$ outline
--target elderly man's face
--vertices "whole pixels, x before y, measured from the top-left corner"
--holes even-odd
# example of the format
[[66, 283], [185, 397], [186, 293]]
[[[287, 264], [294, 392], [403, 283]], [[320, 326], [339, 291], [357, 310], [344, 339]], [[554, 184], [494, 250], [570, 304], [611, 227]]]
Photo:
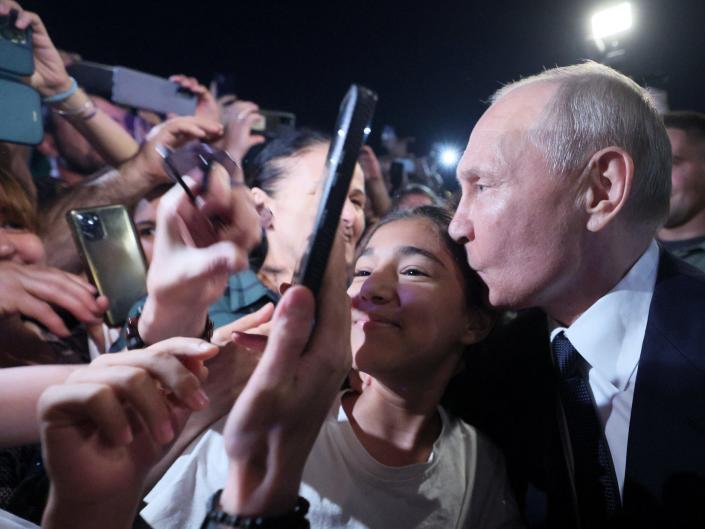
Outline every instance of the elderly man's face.
[[579, 266], [580, 254], [578, 250], [585, 220], [577, 205], [577, 186], [568, 180], [550, 174], [543, 155], [528, 139], [528, 131], [541, 123], [542, 111], [555, 90], [550, 84], [534, 84], [516, 89], [504, 97], [485, 113], [471, 134], [468, 145], [458, 168], [458, 175], [462, 189], [462, 197], [449, 230], [455, 240], [465, 244], [468, 262], [489, 286], [491, 304], [502, 307], [521, 308], [532, 306], [545, 307], [570, 284], [571, 271]]

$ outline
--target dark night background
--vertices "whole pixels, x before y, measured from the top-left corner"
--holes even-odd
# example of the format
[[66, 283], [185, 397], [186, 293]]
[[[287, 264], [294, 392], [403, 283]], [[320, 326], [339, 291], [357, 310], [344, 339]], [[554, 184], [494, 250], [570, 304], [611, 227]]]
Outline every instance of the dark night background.
[[[600, 1], [579, 0], [404, 2], [359, 0], [355, 2], [225, 2], [102, 2], [75, 0], [64, 2], [24, 1], [23, 6], [41, 14], [57, 47], [81, 53], [87, 60], [130, 67], [165, 76], [185, 72], [208, 84], [214, 72], [233, 72], [237, 96], [258, 102], [261, 107], [296, 112], [298, 123], [327, 130], [332, 127], [340, 100], [350, 82], [359, 82], [379, 92], [380, 100], [373, 128], [373, 145], [383, 124], [394, 124], [400, 136], [417, 137], [417, 151], [422, 152], [434, 141], [449, 141], [463, 147], [471, 128], [486, 107], [483, 101], [502, 83], [550, 66], [569, 64], [590, 56], [588, 18]], [[668, 76], [653, 84], [667, 89], [671, 108], [705, 111], [705, 0], [632, 0], [636, 18], [634, 32], [624, 44], [628, 53], [621, 69], [639, 80], [655, 76]]]

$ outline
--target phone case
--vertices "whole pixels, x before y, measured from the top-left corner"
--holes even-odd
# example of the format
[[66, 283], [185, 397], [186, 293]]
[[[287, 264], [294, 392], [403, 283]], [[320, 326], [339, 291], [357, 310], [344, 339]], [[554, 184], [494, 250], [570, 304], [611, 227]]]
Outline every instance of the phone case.
[[106, 323], [111, 326], [118, 326], [123, 324], [132, 305], [146, 294], [146, 262], [134, 225], [125, 207], [121, 205], [110, 205], [70, 210], [66, 215], [87, 274], [100, 293], [108, 297], [110, 304], [105, 317]]
[[333, 138], [327, 156], [324, 178], [324, 188], [319, 206], [312, 236], [295, 274], [294, 282], [306, 286], [317, 296], [336, 234], [341, 215], [359, 153], [368, 133], [378, 96], [373, 91], [358, 85], [352, 85], [341, 104]]

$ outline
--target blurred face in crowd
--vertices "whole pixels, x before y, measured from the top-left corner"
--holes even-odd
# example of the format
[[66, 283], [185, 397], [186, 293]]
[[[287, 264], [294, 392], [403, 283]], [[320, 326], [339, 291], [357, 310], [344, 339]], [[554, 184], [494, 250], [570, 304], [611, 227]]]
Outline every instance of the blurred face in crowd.
[[465, 345], [471, 343], [476, 335], [469, 330], [468, 308], [466, 304], [464, 278], [455, 260], [438, 233], [438, 229], [430, 220], [422, 218], [411, 218], [391, 221], [376, 230], [355, 263], [354, 279], [347, 292], [352, 299], [352, 313], [351, 344], [356, 368], [375, 377], [394, 374], [409, 377], [429, 377], [440, 369], [449, 376], [455, 371]]
[[672, 187], [669, 216], [663, 227], [668, 228], [674, 228], [686, 224], [696, 215], [705, 209], [705, 139], [691, 137], [682, 129], [668, 128], [667, 132], [672, 146]]
[[433, 205], [433, 199], [426, 194], [420, 191], [418, 192], [408, 193], [403, 196], [397, 205], [397, 209], [413, 209], [420, 206], [429, 205]]
[[34, 214], [30, 209], [30, 202], [20, 189], [4, 185], [0, 181], [0, 260], [11, 260], [19, 264], [42, 264], [45, 260], [45, 252], [43, 243], [34, 231], [30, 220]]
[[544, 108], [556, 89], [547, 83], [534, 83], [511, 91], [486, 111], [472, 132], [466, 149], [458, 168], [458, 176], [462, 190], [462, 197], [449, 229], [450, 236], [465, 245], [468, 261], [489, 287], [490, 302], [493, 306], [519, 308], [534, 306], [546, 307], [555, 296], [564, 292], [574, 269], [580, 262], [580, 239], [585, 227], [585, 215], [576, 205], [578, 193], [577, 184], [570, 179], [551, 175], [543, 155], [528, 139], [527, 134], [532, 127], [540, 126]]
[[135, 209], [133, 218], [139, 239], [143, 249], [148, 266], [151, 264], [156, 226], [156, 215], [158, 206], [162, 195], [150, 199], [146, 198], [141, 199]]
[[[284, 177], [279, 180], [273, 197], [268, 197], [268, 207], [272, 214], [272, 226], [268, 235], [271, 244], [273, 237], [292, 260], [297, 261], [304, 252], [310, 234], [313, 227], [323, 187], [322, 176], [329, 144], [317, 144], [294, 156], [275, 162], [282, 166]], [[364, 187], [364, 177], [360, 166], [356, 165], [351, 184], [341, 217], [341, 225], [344, 232], [346, 247], [346, 261], [352, 263], [356, 246], [364, 228], [364, 209], [366, 198]]]

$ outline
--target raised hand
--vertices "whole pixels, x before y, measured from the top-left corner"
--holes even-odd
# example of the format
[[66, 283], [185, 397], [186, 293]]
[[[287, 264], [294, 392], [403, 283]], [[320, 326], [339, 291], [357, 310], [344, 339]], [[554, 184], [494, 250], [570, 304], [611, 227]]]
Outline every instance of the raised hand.
[[217, 102], [207, 87], [202, 85], [196, 78], [178, 74], [180, 75], [172, 75], [169, 79], [194, 93], [197, 97], [197, 105], [194, 115], [198, 117], [205, 118], [214, 121], [220, 121], [220, 110]]
[[31, 26], [32, 30], [32, 43], [35, 67], [34, 72], [29, 79], [29, 84], [44, 96], [50, 96], [69, 89], [71, 82], [61, 57], [53, 43], [40, 17], [35, 13], [23, 10], [21, 6], [13, 0], [0, 0], [0, 16], [7, 16], [11, 10], [16, 10], [18, 14], [16, 25], [18, 29], [24, 30]]
[[135, 157], [126, 163], [145, 178], [152, 180], [156, 184], [170, 181], [163, 168], [163, 159], [154, 148], [158, 145], [162, 145], [172, 149], [177, 149], [192, 140], [198, 140], [209, 143], [221, 137], [223, 133], [223, 127], [217, 120], [196, 116], [182, 116], [169, 119], [151, 129], [146, 140]]
[[[250, 250], [259, 240], [261, 234], [259, 218], [249, 191], [244, 185], [237, 183], [231, 189], [229, 176], [218, 165], [212, 172], [207, 192], [199, 196], [199, 205], [192, 204], [181, 188], [174, 188], [163, 197], [159, 205], [153, 257], [147, 281], [148, 296], [139, 325], [140, 334], [147, 344], [173, 336], [199, 336], [203, 333], [207, 307], [223, 294], [229, 275], [247, 266], [247, 257]], [[194, 183], [194, 192], [199, 192]]]
[[75, 371], [64, 384], [49, 387], [42, 395], [38, 404], [44, 460], [51, 479], [51, 492], [42, 527], [93, 527], [97, 521], [101, 527], [130, 527], [148, 471], [157, 462], [180, 429], [191, 411], [203, 409], [209, 402], [199, 387], [207, 375], [203, 361], [217, 354], [218, 348], [201, 340], [180, 338], [165, 341], [145, 349], [102, 356], [87, 367]]
[[271, 332], [263, 356], [228, 417], [224, 432], [226, 450], [230, 461], [227, 484], [221, 497], [221, 507], [228, 512], [247, 515], [278, 514], [289, 510], [295, 503], [305, 462], [321, 426], [350, 367], [350, 301], [345, 291], [346, 279], [343, 244], [339, 236], [327, 270], [318, 310], [310, 291], [298, 285], [286, 290], [274, 314]]
[[241, 163], [244, 156], [251, 147], [265, 141], [265, 137], [259, 134], [252, 134], [252, 127], [256, 121], [262, 117], [259, 113], [259, 108], [255, 103], [238, 100], [226, 107], [224, 114], [225, 131], [223, 139], [223, 143], [224, 147], [238, 163]]

